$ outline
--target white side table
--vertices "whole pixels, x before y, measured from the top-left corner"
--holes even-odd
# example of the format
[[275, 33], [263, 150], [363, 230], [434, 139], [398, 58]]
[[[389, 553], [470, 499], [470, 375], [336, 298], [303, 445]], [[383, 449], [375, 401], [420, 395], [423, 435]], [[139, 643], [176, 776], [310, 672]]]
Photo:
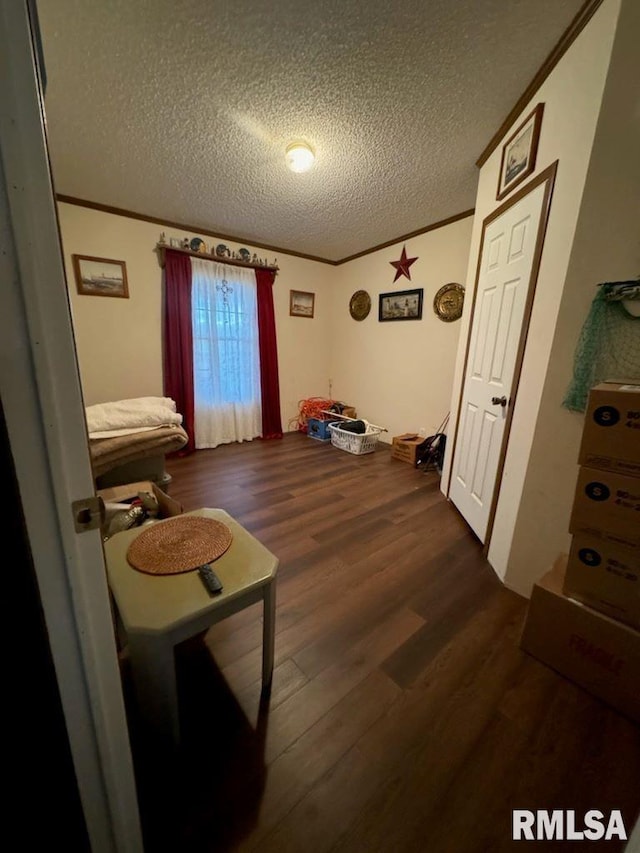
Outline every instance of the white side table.
[[203, 508], [186, 514], [218, 520], [228, 525], [234, 536], [228, 552], [211, 564], [223, 585], [223, 592], [211, 598], [196, 571], [173, 575], [150, 575], [132, 568], [125, 558], [129, 545], [146, 527], [137, 528], [116, 534], [104, 545], [109, 583], [127, 634], [135, 690], [141, 714], [157, 734], [179, 743], [179, 725], [174, 650], [177, 644], [203, 631], [219, 621], [260, 600], [264, 606], [262, 676], [263, 691], [270, 687], [273, 672], [275, 615], [275, 583], [279, 560], [224, 510]]

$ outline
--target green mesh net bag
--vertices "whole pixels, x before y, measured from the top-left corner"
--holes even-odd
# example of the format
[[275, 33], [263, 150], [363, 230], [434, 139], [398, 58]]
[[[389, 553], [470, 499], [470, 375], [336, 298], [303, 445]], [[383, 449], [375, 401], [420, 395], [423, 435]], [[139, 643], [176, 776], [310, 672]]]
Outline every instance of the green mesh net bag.
[[[574, 359], [573, 377], [562, 404], [571, 411], [585, 412], [589, 391], [595, 385], [609, 379], [640, 379], [640, 318], [629, 313], [610, 285], [605, 285], [599, 288], [581, 332]], [[627, 290], [625, 296], [638, 297]]]

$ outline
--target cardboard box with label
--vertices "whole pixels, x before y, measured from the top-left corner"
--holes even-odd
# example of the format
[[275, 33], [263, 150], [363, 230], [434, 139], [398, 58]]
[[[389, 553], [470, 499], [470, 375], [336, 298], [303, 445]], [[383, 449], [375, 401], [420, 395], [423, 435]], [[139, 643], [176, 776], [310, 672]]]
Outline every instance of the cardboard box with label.
[[522, 649], [640, 723], [640, 632], [608, 617], [562, 594], [562, 590], [567, 559], [565, 554], [534, 587], [520, 644]]
[[574, 536], [567, 564], [563, 590], [565, 594], [576, 599], [613, 618], [640, 629], [640, 549], [632, 549], [622, 548], [607, 541], [581, 536]]
[[406, 433], [392, 438], [391, 457], [415, 465], [417, 450], [420, 445], [425, 441], [425, 437], [411, 433]]
[[640, 477], [640, 384], [605, 382], [594, 387], [591, 391], [589, 397], [579, 457], [579, 464], [593, 468], [618, 471], [631, 476]]
[[569, 529], [572, 534], [590, 536], [608, 541], [624, 547], [640, 548], [640, 478], [628, 476], [615, 471], [606, 471], [582, 467], [579, 472]]

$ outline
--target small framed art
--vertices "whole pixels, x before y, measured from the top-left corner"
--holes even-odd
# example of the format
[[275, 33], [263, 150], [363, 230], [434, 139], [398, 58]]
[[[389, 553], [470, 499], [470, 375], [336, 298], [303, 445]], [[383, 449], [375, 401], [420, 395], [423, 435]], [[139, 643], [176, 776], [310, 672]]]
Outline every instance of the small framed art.
[[524, 120], [506, 142], [503, 147], [497, 194], [495, 199], [500, 200], [534, 171], [540, 134], [544, 106], [541, 102]]
[[295, 290], [290, 290], [290, 316], [312, 318], [314, 317], [314, 313], [315, 293]]
[[74, 255], [72, 256], [77, 292], [82, 295], [87, 295], [129, 298], [127, 275], [125, 262], [121, 261], [89, 256]]

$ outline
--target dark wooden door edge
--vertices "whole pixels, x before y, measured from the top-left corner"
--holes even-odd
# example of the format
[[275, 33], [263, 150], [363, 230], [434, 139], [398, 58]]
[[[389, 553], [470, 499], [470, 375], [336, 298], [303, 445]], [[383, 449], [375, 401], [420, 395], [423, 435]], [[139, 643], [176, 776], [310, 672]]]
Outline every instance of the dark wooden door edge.
[[490, 224], [541, 184], [546, 182], [542, 208], [524, 312], [514, 370], [514, 374], [509, 396], [510, 402], [502, 441], [484, 545], [485, 556], [488, 551], [492, 533], [511, 427], [529, 327], [532, 308], [547, 227], [552, 194], [559, 160], [556, 160], [484, 219], [477, 261], [472, 304], [462, 374], [462, 378], [457, 410], [457, 417], [452, 450], [450, 475], [447, 487], [447, 498], [450, 498], [451, 481], [454, 474], [455, 457], [460, 424], [461, 410], [469, 356], [470, 341], [473, 325], [481, 264], [486, 229]]

